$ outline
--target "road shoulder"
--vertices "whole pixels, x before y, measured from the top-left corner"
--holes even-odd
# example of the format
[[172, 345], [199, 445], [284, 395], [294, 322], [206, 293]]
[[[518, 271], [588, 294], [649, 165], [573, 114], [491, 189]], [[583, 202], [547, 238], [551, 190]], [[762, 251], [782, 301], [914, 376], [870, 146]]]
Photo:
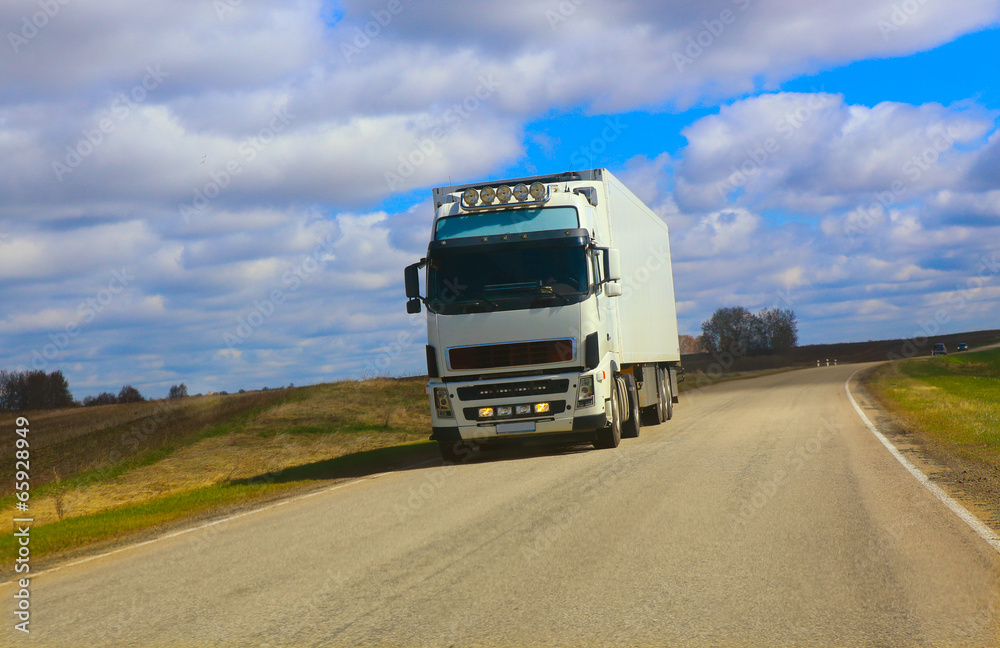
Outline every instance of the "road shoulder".
[[893, 444], [902, 455], [950, 496], [996, 533], [1000, 534], [1000, 468], [971, 460], [948, 451], [945, 446], [923, 431], [907, 424], [880, 405], [864, 383], [867, 374], [877, 368], [878, 363], [860, 372], [850, 380], [849, 388], [859, 407], [884, 436]]

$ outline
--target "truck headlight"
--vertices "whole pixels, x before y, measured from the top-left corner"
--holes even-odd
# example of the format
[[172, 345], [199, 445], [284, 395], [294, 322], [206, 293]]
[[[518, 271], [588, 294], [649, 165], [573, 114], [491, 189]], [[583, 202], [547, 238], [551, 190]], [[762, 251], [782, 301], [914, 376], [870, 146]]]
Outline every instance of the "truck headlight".
[[583, 376], [580, 380], [578, 395], [578, 408], [581, 408], [593, 406], [595, 401], [594, 388], [594, 380], [593, 376]]
[[491, 407], [483, 407], [478, 409], [478, 418], [492, 418], [494, 415], [494, 409]]
[[525, 184], [521, 183], [516, 185], [513, 190], [513, 196], [519, 201], [524, 202], [528, 197], [529, 193], [529, 189]]
[[532, 410], [532, 405], [517, 405], [515, 408], [515, 413], [518, 415], [523, 415], [530, 414]]
[[536, 403], [534, 406], [534, 413], [546, 413], [550, 411], [549, 403], [545, 402], [541, 403]]
[[480, 194], [480, 198], [483, 204], [491, 204], [496, 196], [496, 193], [494, 189], [490, 187], [486, 187], [481, 190]]
[[529, 194], [531, 198], [537, 201], [542, 199], [545, 194], [545, 186], [540, 182], [533, 182], [529, 189]]
[[508, 417], [512, 415], [513, 409], [511, 406], [499, 406], [497, 409], [497, 417]]
[[512, 194], [512, 189], [508, 186], [504, 185], [499, 187], [496, 191], [496, 198], [502, 203], [506, 203], [510, 201]]
[[462, 195], [462, 199], [465, 205], [469, 207], [475, 206], [479, 198], [478, 192], [473, 188], [469, 188], [464, 191]]
[[454, 416], [451, 406], [447, 388], [443, 387], [434, 387], [434, 399], [436, 411], [439, 418], [453, 418]]

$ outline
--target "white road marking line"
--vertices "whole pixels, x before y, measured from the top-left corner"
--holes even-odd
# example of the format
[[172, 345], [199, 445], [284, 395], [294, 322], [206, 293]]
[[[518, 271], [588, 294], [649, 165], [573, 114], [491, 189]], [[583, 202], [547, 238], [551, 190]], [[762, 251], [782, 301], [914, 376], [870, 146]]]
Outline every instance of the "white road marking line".
[[433, 459], [404, 467], [399, 470], [379, 473], [328, 488], [309, 493], [289, 499], [276, 502], [260, 508], [251, 510], [194, 527], [185, 529], [148, 540], [64, 564], [36, 573], [25, 575], [15, 576], [14, 580], [0, 582], [0, 587], [15, 583], [21, 578], [35, 578], [67, 568], [141, 547], [211, 527], [282, 506], [318, 495], [327, 493], [363, 482], [373, 480], [383, 476], [433, 463], [440, 460]]
[[963, 521], [996, 550], [1000, 553], [1000, 537], [991, 529], [945, 492], [909, 461], [903, 455], [877, 428], [869, 419], [858, 405], [850, 391], [849, 383], [860, 370], [853, 372], [845, 383], [845, 391], [853, 407], [866, 426], [900, 463], [929, 491], [934, 495]]

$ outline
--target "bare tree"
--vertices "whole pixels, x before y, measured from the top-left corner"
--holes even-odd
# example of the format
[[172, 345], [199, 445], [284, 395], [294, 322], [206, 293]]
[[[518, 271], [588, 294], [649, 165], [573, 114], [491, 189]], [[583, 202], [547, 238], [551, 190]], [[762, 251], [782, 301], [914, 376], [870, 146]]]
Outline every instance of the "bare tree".
[[680, 352], [682, 355], [695, 354], [700, 352], [699, 340], [689, 335], [679, 335]]
[[702, 323], [702, 334], [699, 338], [701, 348], [710, 353], [728, 352], [740, 355], [745, 354], [782, 353], [797, 345], [797, 325], [794, 312], [789, 309], [774, 308], [761, 310], [758, 314], [753, 314], [745, 307], [726, 307], [717, 309], [710, 319]]
[[137, 389], [130, 385], [126, 385], [122, 387], [117, 398], [119, 403], [130, 403], [143, 402], [146, 400]]

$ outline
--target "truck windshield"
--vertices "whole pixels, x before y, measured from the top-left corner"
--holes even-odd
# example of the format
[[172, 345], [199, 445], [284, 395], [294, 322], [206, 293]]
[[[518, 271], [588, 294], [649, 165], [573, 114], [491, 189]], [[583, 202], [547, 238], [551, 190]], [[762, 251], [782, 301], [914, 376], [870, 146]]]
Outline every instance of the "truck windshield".
[[524, 247], [512, 244], [504, 247], [491, 246], [489, 250], [479, 250], [475, 246], [436, 251], [429, 261], [428, 284], [428, 308], [434, 312], [449, 314], [547, 307], [579, 302], [588, 294], [587, 254], [585, 247], [539, 246]]

